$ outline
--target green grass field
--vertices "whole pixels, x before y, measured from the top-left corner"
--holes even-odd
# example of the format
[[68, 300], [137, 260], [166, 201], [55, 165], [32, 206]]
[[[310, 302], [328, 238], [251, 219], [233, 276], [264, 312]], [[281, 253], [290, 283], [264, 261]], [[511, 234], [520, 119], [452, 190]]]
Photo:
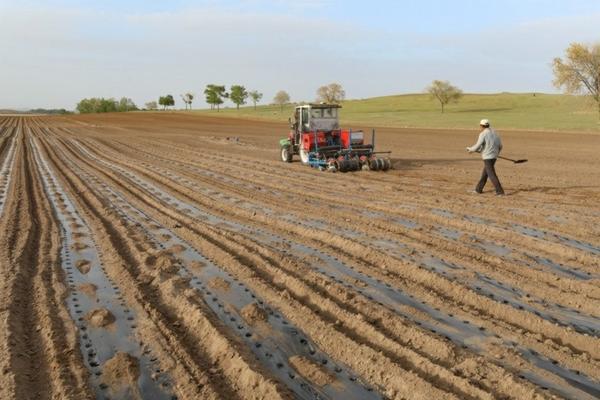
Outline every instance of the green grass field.
[[[590, 131], [600, 132], [600, 121], [596, 106], [589, 99], [579, 96], [530, 93], [524, 94], [502, 93], [500, 94], [467, 94], [457, 103], [448, 105], [444, 114], [440, 112], [439, 104], [425, 94], [414, 94], [379, 97], [360, 100], [349, 100], [344, 102], [341, 112], [341, 119], [344, 126], [413, 127], [442, 128], [472, 128], [477, 125], [480, 119], [487, 118], [491, 120], [492, 124], [500, 129], [511, 129], [578, 131]], [[285, 121], [291, 116], [293, 105], [287, 105], [281, 113], [279, 106], [260, 106], [255, 110], [251, 107], [221, 109], [218, 115], [245, 118]], [[217, 114], [217, 110], [200, 110], [195, 112]]]

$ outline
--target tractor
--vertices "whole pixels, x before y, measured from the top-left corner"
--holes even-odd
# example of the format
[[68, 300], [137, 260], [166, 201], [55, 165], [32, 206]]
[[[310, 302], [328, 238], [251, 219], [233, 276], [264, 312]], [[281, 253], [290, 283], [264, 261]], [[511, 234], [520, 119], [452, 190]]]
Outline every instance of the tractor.
[[298, 155], [303, 164], [323, 170], [346, 172], [362, 170], [388, 171], [392, 166], [391, 160], [387, 158], [378, 158], [376, 154], [387, 154], [391, 152], [375, 152], [374, 146], [375, 140], [375, 131], [373, 130], [370, 144], [366, 144], [363, 131], [357, 131], [341, 129], [338, 118], [340, 105], [319, 103], [296, 106], [292, 121], [290, 117], [290, 132], [287, 138], [280, 140], [281, 158], [283, 162], [292, 162], [294, 155]]

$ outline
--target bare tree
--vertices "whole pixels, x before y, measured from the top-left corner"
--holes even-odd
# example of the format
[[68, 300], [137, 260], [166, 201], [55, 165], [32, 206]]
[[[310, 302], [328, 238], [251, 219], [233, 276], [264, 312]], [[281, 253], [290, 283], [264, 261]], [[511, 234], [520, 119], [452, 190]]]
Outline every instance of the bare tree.
[[254, 110], [256, 110], [256, 105], [262, 98], [263, 96], [264, 95], [256, 90], [252, 90], [254, 91], [249, 92], [249, 96], [250, 96], [254, 105]]
[[145, 106], [147, 110], [156, 110], [158, 109], [158, 105], [156, 101], [152, 101], [145, 103]]
[[578, 43], [573, 43], [567, 48], [565, 60], [558, 57], [553, 60], [553, 70], [555, 78], [554, 85], [558, 88], [564, 87], [566, 93], [573, 94], [588, 93], [597, 105], [600, 119], [600, 43], [588, 46]]
[[182, 95], [180, 95], [185, 105], [187, 111], [189, 105], [189, 107], [190, 111], [192, 108], [192, 103], [195, 95], [189, 92]]
[[338, 83], [331, 83], [331, 84], [323, 86], [317, 89], [317, 101], [321, 101], [327, 103], [333, 103], [337, 104], [344, 100], [346, 95], [345, 91], [342, 86]]
[[288, 93], [282, 90], [278, 92], [277, 92], [274, 98], [274, 103], [280, 105], [281, 107], [281, 111], [283, 111], [283, 106], [286, 104], [290, 102], [290, 97]]
[[441, 106], [441, 112], [444, 113], [445, 106], [451, 102], [457, 102], [463, 95], [462, 91], [459, 88], [452, 85], [447, 81], [434, 80], [430, 86], [426, 90], [432, 97], [438, 100]]

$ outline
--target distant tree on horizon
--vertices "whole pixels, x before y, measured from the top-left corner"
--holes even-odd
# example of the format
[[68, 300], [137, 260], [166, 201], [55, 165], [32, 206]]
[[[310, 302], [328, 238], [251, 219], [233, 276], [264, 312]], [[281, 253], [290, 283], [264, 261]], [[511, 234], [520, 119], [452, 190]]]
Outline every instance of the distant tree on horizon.
[[106, 99], [104, 98], [87, 98], [83, 99], [77, 104], [76, 109], [79, 113], [96, 113], [119, 112], [133, 111], [138, 109], [134, 102], [129, 98], [123, 97], [118, 101], [113, 98]]
[[189, 106], [190, 111], [192, 108], [192, 104], [194, 97], [195, 97], [193, 93], [189, 92], [186, 93], [181, 95], [180, 95], [185, 105], [187, 111], [188, 107]]
[[437, 99], [441, 106], [441, 113], [443, 114], [445, 110], [445, 106], [451, 102], [456, 102], [463, 96], [463, 92], [459, 88], [452, 85], [447, 81], [434, 80], [430, 86], [425, 89], [431, 96], [433, 98]]
[[256, 110], [256, 106], [258, 102], [260, 102], [263, 96], [264, 95], [256, 90], [254, 90], [249, 92], [249, 95], [252, 100], [254, 106], [254, 110]]
[[600, 119], [600, 42], [589, 46], [579, 43], [571, 43], [566, 50], [565, 60], [558, 57], [553, 60], [553, 71], [555, 78], [553, 84], [558, 88], [564, 88], [564, 91], [569, 94], [576, 94], [587, 93], [595, 102], [597, 106]]
[[150, 111], [156, 110], [158, 109], [158, 105], [156, 101], [152, 101], [145, 103], [145, 108], [148, 110], [152, 110]]
[[224, 103], [224, 99], [228, 98], [229, 94], [226, 92], [226, 88], [224, 85], [220, 85], [208, 84], [205, 88], [204, 93], [206, 97], [206, 102], [211, 105], [211, 109], [217, 108], [218, 112], [220, 109], [220, 105]]
[[138, 108], [134, 102], [130, 98], [122, 97], [118, 102], [116, 107], [118, 107], [116, 111], [121, 112], [134, 111], [138, 110]]
[[246, 99], [247, 99], [249, 95], [245, 87], [241, 85], [232, 85], [230, 89], [230, 98], [233, 103], [236, 104], [236, 107], [239, 111], [239, 106], [245, 104], [246, 104]]
[[167, 107], [176, 105], [174, 99], [172, 95], [169, 94], [165, 96], [160, 96], [158, 102], [159, 105], [163, 106], [163, 110], [166, 110]]
[[285, 91], [284, 90], [280, 90], [275, 95], [273, 100], [275, 104], [280, 105], [281, 109], [282, 112], [283, 110], [283, 106], [288, 103], [290, 102], [290, 98], [289, 94]]
[[317, 102], [323, 102], [333, 104], [338, 104], [345, 99], [346, 94], [341, 84], [337, 83], [331, 83], [331, 84], [319, 87], [317, 90]]

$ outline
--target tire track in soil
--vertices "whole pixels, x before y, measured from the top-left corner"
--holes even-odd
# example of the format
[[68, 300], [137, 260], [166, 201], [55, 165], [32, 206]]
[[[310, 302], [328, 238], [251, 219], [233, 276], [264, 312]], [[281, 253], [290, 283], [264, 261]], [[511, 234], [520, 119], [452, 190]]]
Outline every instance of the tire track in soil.
[[[11, 178], [13, 174], [14, 168], [15, 155], [17, 152], [17, 147], [19, 140], [20, 133], [16, 133], [8, 136], [5, 140], [10, 140], [10, 144], [8, 145], [8, 149], [0, 167], [0, 217], [2, 216], [4, 208], [10, 189]], [[2, 154], [1, 150], [0, 154]]]
[[70, 327], [64, 324], [62, 301], [63, 291], [54, 274], [58, 250], [56, 238], [57, 227], [53, 224], [50, 210], [44, 202], [37, 172], [31, 165], [31, 149], [27, 147], [23, 132], [23, 118], [14, 119], [15, 135], [19, 141], [14, 163], [14, 182], [6, 206], [5, 214], [0, 220], [0, 229], [6, 233], [0, 240], [1, 271], [3, 284], [2, 298], [3, 302], [0, 339], [0, 345], [3, 351], [0, 393], [3, 398], [34, 398], [38, 399], [61, 398], [69, 399], [90, 397], [78, 369], [79, 361], [69, 354], [69, 349], [74, 347]]
[[[293, 391], [297, 398], [308, 399], [335, 398], [354, 399], [373, 399], [382, 398], [370, 387], [365, 386], [356, 379], [356, 374], [344, 365], [338, 364], [326, 354], [318, 349], [303, 332], [288, 321], [275, 309], [261, 299], [236, 278], [216, 265], [214, 260], [209, 259], [196, 250], [193, 246], [128, 202], [124, 196], [107, 185], [96, 176], [92, 176], [70, 163], [72, 168], [78, 170], [78, 174], [94, 184], [106, 199], [110, 199], [117, 213], [131, 224], [142, 229], [148, 241], [163, 250], [174, 248], [182, 249], [177, 253], [179, 274], [183, 278], [190, 281], [190, 285], [202, 295], [208, 307], [229, 327], [232, 334], [240, 337], [269, 371]], [[298, 356], [310, 360], [336, 380], [320, 387], [301, 377], [290, 364], [288, 360]], [[257, 330], [243, 318], [240, 311], [252, 305], [266, 315], [266, 326], [261, 325]], [[229, 288], [211, 288], [211, 282], [221, 282]], [[199, 271], [186, 268], [186, 265], [202, 265]]]
[[[86, 366], [90, 372], [90, 382], [99, 398], [104, 397], [107, 392], [116, 398], [140, 398], [172, 399], [172, 394], [165, 390], [165, 386], [170, 386], [170, 376], [155, 373], [157, 363], [149, 349], [142, 346], [135, 340], [136, 316], [123, 300], [120, 291], [113, 281], [105, 275], [100, 253], [89, 228], [60, 184], [55, 174], [41, 154], [37, 144], [30, 137], [35, 163], [42, 177], [46, 195], [60, 223], [62, 244], [61, 253], [62, 266], [65, 272], [70, 291], [67, 301], [70, 314], [80, 333], [80, 350]], [[103, 369], [112, 358], [120, 352], [134, 356], [139, 369], [139, 377], [135, 378], [132, 386], [112, 387], [104, 381]], [[108, 310], [99, 326], [92, 321], [98, 310]]]
[[[565, 380], [573, 382], [575, 386], [594, 393], [594, 383], [584, 376], [558, 367], [550, 360], [529, 349], [520, 347], [519, 351], [524, 358], [529, 360], [539, 367], [556, 374]], [[202, 213], [198, 210], [165, 193], [164, 191], [142, 181], [130, 172], [122, 169], [121, 174], [130, 179], [137, 182], [141, 187], [153, 187], [150, 191], [154, 194], [158, 193], [160, 198], [168, 199], [168, 203], [172, 205], [175, 204], [177, 209], [189, 210], [189, 214]], [[256, 229], [236, 226], [240, 224], [218, 219], [214, 220], [214, 216], [208, 216], [204, 214], [202, 219], [208, 219], [212, 223], [231, 230], [232, 225], [247, 234], [256, 233]], [[568, 397], [570, 396], [574, 398], [586, 394], [582, 393], [574, 395], [564, 390], [561, 386], [538, 377], [537, 382], [541, 387], [550, 387], [554, 390], [562, 393]], [[535, 375], [527, 372], [523, 371], [522, 375], [526, 374], [529, 379], [536, 382]], [[448, 332], [462, 325], [460, 321], [456, 321]], [[274, 241], [281, 241], [282, 237], [273, 236]], [[80, 147], [83, 152], [87, 152], [91, 157], [95, 157], [86, 150]], [[427, 310], [426, 313], [436, 315], [431, 310]], [[468, 334], [462, 334], [463, 338], [468, 336]], [[310, 249], [311, 253], [318, 250]], [[459, 341], [464, 345], [464, 340]], [[112, 168], [121, 168], [114, 166]]]
[[[19, 172], [16, 177], [15, 196], [27, 196], [26, 200], [15, 208], [13, 213], [6, 216], [4, 222], [9, 223], [25, 219], [31, 221], [29, 226], [23, 226], [23, 235], [19, 235], [20, 232], [9, 232], [6, 236], [8, 243], [4, 268], [9, 267], [12, 273], [6, 276], [5, 284], [6, 291], [10, 296], [10, 302], [6, 309], [6, 338], [9, 349], [7, 357], [8, 367], [3, 367], [3, 375], [13, 372], [11, 381], [8, 388], [10, 395], [31, 398], [37, 396], [48, 398], [47, 394], [41, 393], [40, 388], [48, 383], [50, 379], [46, 370], [45, 359], [39, 356], [43, 353], [43, 343], [36, 325], [36, 306], [28, 295], [35, 292], [35, 286], [41, 263], [46, 261], [40, 253], [40, 238], [44, 233], [48, 234], [51, 227], [45, 227], [49, 231], [43, 232], [36, 222], [44, 218], [44, 209], [37, 207], [34, 185], [34, 178], [31, 172], [25, 170], [27, 150], [20, 154], [17, 166]], [[22, 136], [22, 125], [17, 121], [15, 137]], [[14, 369], [18, 369], [22, 373], [13, 373]]]

